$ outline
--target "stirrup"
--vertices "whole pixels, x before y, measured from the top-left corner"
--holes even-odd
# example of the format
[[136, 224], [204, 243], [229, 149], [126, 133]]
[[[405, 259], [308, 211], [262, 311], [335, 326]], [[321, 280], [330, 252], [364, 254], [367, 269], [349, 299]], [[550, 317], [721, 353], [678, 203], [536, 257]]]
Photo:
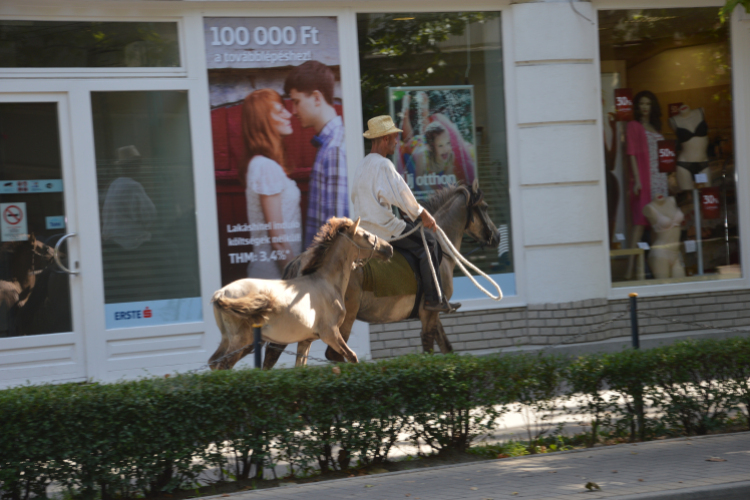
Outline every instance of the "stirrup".
[[461, 307], [461, 303], [451, 303], [444, 297], [442, 301], [438, 303], [431, 303], [425, 300], [423, 306], [424, 310], [434, 312], [452, 313]]
[[458, 302], [448, 302], [450, 309], [447, 313], [449, 314], [454, 313], [462, 306], [462, 304]]

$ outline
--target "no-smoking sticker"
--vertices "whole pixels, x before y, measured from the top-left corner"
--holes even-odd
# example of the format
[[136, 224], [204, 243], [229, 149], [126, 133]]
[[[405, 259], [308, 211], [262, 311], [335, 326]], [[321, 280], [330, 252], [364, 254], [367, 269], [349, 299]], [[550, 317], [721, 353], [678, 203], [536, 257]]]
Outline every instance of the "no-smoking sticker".
[[24, 215], [20, 208], [16, 205], [8, 205], [3, 211], [3, 217], [6, 223], [10, 225], [16, 225], [22, 222]]
[[2, 219], [0, 219], [0, 232], [2, 241], [23, 241], [28, 239], [28, 232], [26, 214], [26, 203], [21, 202], [15, 203], [4, 203], [0, 204], [0, 213], [2, 213]]

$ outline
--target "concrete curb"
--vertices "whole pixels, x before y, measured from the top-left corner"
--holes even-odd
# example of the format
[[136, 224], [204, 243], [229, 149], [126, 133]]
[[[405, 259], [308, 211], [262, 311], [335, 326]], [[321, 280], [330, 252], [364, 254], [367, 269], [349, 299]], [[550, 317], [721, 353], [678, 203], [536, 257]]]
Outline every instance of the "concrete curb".
[[750, 481], [742, 481], [744, 482], [729, 483], [667, 491], [635, 494], [623, 496], [609, 497], [610, 500], [748, 500], [750, 497]]

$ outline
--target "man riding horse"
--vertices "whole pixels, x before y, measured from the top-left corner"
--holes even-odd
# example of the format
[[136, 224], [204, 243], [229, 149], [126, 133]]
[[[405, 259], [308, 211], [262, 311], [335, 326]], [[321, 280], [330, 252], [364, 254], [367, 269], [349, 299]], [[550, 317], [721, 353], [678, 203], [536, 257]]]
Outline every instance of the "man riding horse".
[[[430, 258], [440, 280], [438, 253], [438, 243], [434, 235], [436, 223], [431, 214], [418, 203], [405, 181], [397, 172], [393, 163], [387, 158], [395, 152], [399, 133], [403, 131], [398, 129], [390, 116], [379, 116], [368, 120], [368, 130], [364, 133], [364, 137], [372, 140], [371, 153], [365, 157], [359, 165], [354, 178], [351, 198], [354, 213], [361, 218], [361, 226], [379, 237], [389, 240], [403, 235], [413, 230], [419, 217], [424, 227], [431, 230], [424, 233], [429, 252], [425, 251], [422, 235], [419, 231], [414, 231], [408, 236], [392, 241], [391, 245], [407, 251], [418, 258], [425, 300], [423, 307], [426, 311], [443, 312], [453, 312], [460, 307], [460, 303], [449, 303], [446, 298], [440, 299], [430, 266]], [[409, 220], [398, 219], [392, 211], [395, 205]]]

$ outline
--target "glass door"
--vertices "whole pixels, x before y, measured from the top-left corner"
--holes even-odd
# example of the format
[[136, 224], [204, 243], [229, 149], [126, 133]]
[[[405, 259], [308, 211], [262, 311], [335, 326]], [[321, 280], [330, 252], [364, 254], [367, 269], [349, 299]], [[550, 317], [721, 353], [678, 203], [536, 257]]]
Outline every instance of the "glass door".
[[144, 91], [91, 92], [91, 98], [99, 203], [106, 330], [137, 328], [202, 321], [202, 317], [192, 153], [187, 92], [178, 90]]
[[79, 271], [73, 198], [65, 188], [73, 184], [67, 123], [67, 101], [62, 94], [38, 95], [0, 95], [0, 385], [12, 385], [18, 381], [33, 378], [38, 381], [40, 372], [54, 380], [77, 379], [85, 376], [82, 336], [76, 328], [80, 323], [75, 312], [80, 295]]

